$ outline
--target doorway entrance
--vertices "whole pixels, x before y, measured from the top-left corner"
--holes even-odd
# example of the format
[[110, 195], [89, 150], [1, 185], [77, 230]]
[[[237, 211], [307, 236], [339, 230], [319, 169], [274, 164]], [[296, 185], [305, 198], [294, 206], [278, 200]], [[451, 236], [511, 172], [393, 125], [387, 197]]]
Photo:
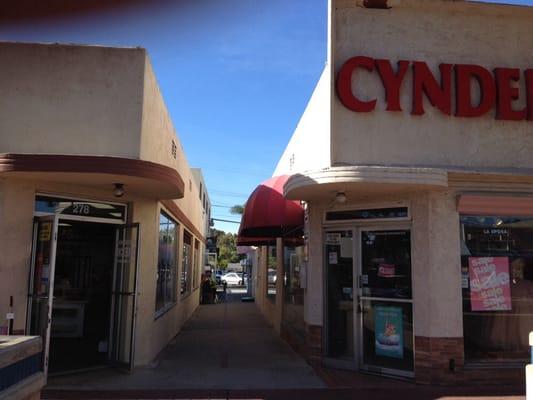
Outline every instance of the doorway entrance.
[[58, 225], [58, 236], [55, 267], [54, 294], [50, 339], [49, 372], [53, 373], [87, 368], [104, 365], [107, 360], [113, 266], [114, 262], [115, 230], [114, 225], [76, 221], [61, 221]]
[[[47, 203], [58, 205], [52, 215], [35, 216], [33, 249], [29, 285], [27, 332], [34, 335], [42, 335], [44, 344], [43, 363], [45, 372], [61, 373], [97, 367], [110, 364], [131, 370], [134, 360], [134, 335], [138, 264], [138, 224], [131, 225], [119, 224], [112, 220], [108, 221], [102, 218], [103, 203], [83, 203], [76, 201], [64, 201]], [[84, 210], [85, 216], [63, 214], [73, 209]], [[100, 213], [96, 219], [90, 215], [92, 206]]]
[[414, 343], [411, 271], [411, 247], [409, 227], [395, 227], [391, 229], [381, 226], [374, 228], [354, 227], [343, 229], [327, 229], [324, 235], [326, 294], [325, 346], [327, 359], [326, 363], [336, 367], [363, 370], [381, 374], [414, 377]]

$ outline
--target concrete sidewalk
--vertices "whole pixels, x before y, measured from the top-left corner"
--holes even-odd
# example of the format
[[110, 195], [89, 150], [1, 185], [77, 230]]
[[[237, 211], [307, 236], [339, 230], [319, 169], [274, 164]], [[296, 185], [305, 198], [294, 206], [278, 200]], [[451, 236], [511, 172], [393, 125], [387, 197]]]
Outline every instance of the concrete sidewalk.
[[315, 371], [283, 341], [275, 333], [267, 324], [254, 303], [240, 303], [240, 294], [229, 294], [226, 304], [200, 306], [181, 332], [167, 347], [152, 367], [138, 368], [132, 376], [109, 369], [60, 377], [51, 378], [42, 398], [55, 400], [64, 399], [247, 399], [280, 400], [285, 399], [326, 400], [363, 399], [367, 400], [406, 399], [418, 400], [501, 399], [511, 400], [524, 399], [524, 388], [495, 386], [457, 387], [422, 386], [410, 382], [346, 371], [320, 368]]
[[135, 374], [129, 375], [108, 369], [60, 377], [51, 377], [46, 390], [107, 391], [166, 390], [187, 389], [204, 390], [261, 389], [322, 388], [327, 387], [309, 365], [275, 334], [259, 312], [255, 303], [240, 303], [241, 294], [228, 294], [226, 303], [214, 305], [201, 305], [176, 338], [167, 346], [153, 366], [136, 369]]

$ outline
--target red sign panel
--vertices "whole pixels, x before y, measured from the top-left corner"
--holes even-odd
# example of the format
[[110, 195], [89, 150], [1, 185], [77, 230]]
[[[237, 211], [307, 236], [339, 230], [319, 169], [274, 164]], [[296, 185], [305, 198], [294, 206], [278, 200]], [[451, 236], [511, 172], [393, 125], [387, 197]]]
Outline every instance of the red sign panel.
[[509, 269], [509, 261], [507, 257], [469, 257], [469, 264], [470, 292], [471, 307], [472, 311], [482, 311], [511, 310], [511, 295]]

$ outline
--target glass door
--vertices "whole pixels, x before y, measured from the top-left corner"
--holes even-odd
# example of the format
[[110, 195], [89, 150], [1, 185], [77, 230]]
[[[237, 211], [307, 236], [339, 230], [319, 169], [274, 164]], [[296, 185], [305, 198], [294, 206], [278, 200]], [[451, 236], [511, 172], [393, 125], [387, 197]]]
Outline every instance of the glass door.
[[325, 231], [325, 247], [326, 301], [326, 355], [331, 360], [342, 361], [355, 368], [354, 347], [354, 252], [353, 230], [348, 230]]
[[54, 285], [55, 265], [57, 242], [57, 238], [58, 220], [57, 216], [46, 216], [34, 218], [33, 240], [32, 263], [30, 270], [28, 298], [26, 332], [30, 335], [40, 335], [43, 339], [43, 369], [46, 377], [48, 371], [50, 340]]
[[122, 225], [116, 228], [115, 254], [112, 289], [110, 332], [110, 343], [108, 355], [111, 365], [132, 372], [134, 364], [135, 332], [135, 325], [137, 305], [138, 259], [140, 233], [138, 223], [134, 224]]
[[413, 348], [412, 284], [411, 279], [411, 242], [409, 229], [397, 230], [360, 230], [360, 237], [359, 307], [361, 311], [360, 332], [360, 346], [361, 350], [359, 360], [360, 368], [373, 372], [404, 376], [413, 376], [414, 361]]

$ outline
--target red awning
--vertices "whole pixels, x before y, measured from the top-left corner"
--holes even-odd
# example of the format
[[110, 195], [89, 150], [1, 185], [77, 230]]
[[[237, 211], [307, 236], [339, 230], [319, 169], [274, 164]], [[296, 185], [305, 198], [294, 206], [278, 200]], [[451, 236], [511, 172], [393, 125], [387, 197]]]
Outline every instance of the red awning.
[[[237, 246], [241, 247], [250, 246], [254, 246], [258, 247], [263, 246], [276, 246], [276, 238], [260, 238], [254, 237], [250, 238], [237, 236]], [[283, 246], [291, 246], [295, 247], [304, 245], [304, 239], [302, 235], [297, 237], [283, 237]], [[301, 234], [301, 232], [298, 233]]]
[[275, 238], [253, 237], [244, 237], [239, 235], [237, 238], [236, 245], [239, 246], [269, 246], [276, 245], [276, 240]]
[[304, 218], [304, 210], [298, 201], [284, 199], [283, 188], [289, 178], [288, 174], [268, 179], [256, 188], [247, 201], [239, 230], [239, 239], [244, 240], [248, 238], [260, 239], [259, 242], [264, 239], [280, 237], [301, 237], [303, 232]]

